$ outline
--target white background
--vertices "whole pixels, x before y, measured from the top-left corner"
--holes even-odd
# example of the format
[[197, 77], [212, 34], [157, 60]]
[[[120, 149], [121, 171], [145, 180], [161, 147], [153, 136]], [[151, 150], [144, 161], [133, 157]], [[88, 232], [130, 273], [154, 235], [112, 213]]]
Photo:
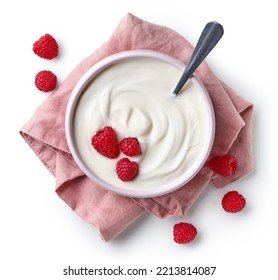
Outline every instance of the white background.
[[[277, 218], [278, 209], [277, 162], [278, 157], [277, 62], [277, 35], [278, 17], [274, 0], [256, 1], [198, 0], [194, 1], [162, 0], [128, 0], [74, 1], [66, 0], [30, 1], [0, 1], [0, 22], [1, 34], [0, 53], [1, 101], [0, 106], [1, 134], [0, 157], [1, 161], [0, 246], [0, 277], [5, 280], [14, 279], [103, 279], [95, 277], [65, 277], [61, 271], [69, 265], [77, 268], [81, 266], [96, 267], [119, 265], [152, 268], [163, 265], [174, 266], [217, 266], [215, 274], [207, 279], [245, 279], [257, 276], [274, 280], [276, 273], [278, 243]], [[73, 67], [108, 40], [118, 23], [129, 12], [148, 21], [170, 27], [184, 36], [194, 45], [205, 24], [213, 19], [224, 25], [225, 35], [206, 60], [214, 72], [240, 95], [255, 104], [254, 128], [253, 132], [255, 169], [252, 174], [239, 182], [219, 190], [210, 185], [184, 219], [176, 218], [161, 220], [146, 214], [112, 242], [103, 243], [94, 227], [83, 222], [54, 192], [54, 179], [17, 132], [29, 119], [34, 110], [50, 95], [38, 91], [33, 84], [34, 76], [39, 70], [48, 69], [56, 73], [60, 83], [69, 73]], [[39, 58], [32, 53], [32, 43], [45, 33], [50, 33], [56, 38], [60, 46], [60, 57], [50, 62]], [[172, 226], [179, 221], [193, 222], [199, 232], [198, 239], [184, 247], [172, 241]], [[247, 198], [247, 208], [242, 212], [234, 215], [223, 212], [220, 205], [223, 194], [232, 189], [240, 191]], [[164, 279], [174, 278], [166, 275]], [[180, 280], [186, 276], [177, 276]]]

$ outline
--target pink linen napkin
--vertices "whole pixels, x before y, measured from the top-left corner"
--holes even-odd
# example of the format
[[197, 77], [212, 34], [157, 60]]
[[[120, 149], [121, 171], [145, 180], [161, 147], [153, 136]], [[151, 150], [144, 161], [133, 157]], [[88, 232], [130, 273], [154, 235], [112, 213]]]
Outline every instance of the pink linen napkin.
[[214, 173], [205, 165], [195, 177], [186, 185], [173, 193], [154, 198], [144, 199], [135, 199], [123, 197], [102, 189], [84, 175], [74, 161], [68, 148], [65, 136], [64, 119], [68, 99], [76, 83], [87, 70], [98, 61], [107, 56], [121, 51], [135, 49], [146, 49], [159, 51], [170, 55], [186, 63], [194, 48], [181, 36], [169, 28], [144, 21], [128, 13], [121, 21], [109, 40], [91, 55], [80, 63], [69, 75], [56, 91], [46, 99], [44, 103], [36, 110], [28, 123], [23, 126], [20, 133], [39, 158], [56, 178], [56, 192], [71, 208], [87, 222], [97, 227], [103, 240], [108, 241], [114, 238], [143, 214], [146, 210], [160, 218], [173, 216], [183, 217], [211, 180], [216, 187], [222, 187], [247, 175], [252, 169], [252, 123], [253, 105], [241, 98], [229, 87], [216, 77], [205, 62], [201, 64], [196, 73], [202, 81], [210, 94], [216, 115], [216, 135], [210, 157], [229, 153], [235, 156], [239, 162], [238, 170], [235, 175], [227, 178], [222, 177]]

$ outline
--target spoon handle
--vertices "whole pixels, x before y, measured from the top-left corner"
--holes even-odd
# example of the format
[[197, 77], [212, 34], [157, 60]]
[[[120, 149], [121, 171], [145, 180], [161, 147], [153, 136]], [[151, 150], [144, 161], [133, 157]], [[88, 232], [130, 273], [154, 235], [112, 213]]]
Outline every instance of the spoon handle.
[[178, 95], [178, 94], [183, 86], [195, 71], [197, 68], [205, 58], [215, 46], [221, 38], [224, 32], [222, 25], [215, 21], [214, 21], [207, 23], [203, 30], [199, 39], [192, 55], [179, 81], [173, 93], [174, 95]]

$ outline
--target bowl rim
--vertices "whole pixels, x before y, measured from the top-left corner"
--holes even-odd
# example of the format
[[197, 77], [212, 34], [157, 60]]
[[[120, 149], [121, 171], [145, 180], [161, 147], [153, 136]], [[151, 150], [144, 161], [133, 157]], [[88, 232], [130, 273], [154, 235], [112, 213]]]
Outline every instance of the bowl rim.
[[205, 87], [198, 77], [194, 73], [190, 78], [191, 80], [201, 93], [205, 101], [205, 106], [208, 113], [208, 128], [209, 134], [202, 149], [205, 150], [204, 156], [199, 161], [196, 168], [194, 170], [182, 183], [172, 187], [173, 188], [153, 188], [148, 191], [141, 191], [137, 189], [124, 189], [110, 184], [96, 177], [83, 161], [78, 152], [73, 135], [73, 120], [76, 106], [79, 99], [82, 94], [84, 89], [92, 79], [107, 67], [120, 61], [132, 58], [150, 58], [159, 60], [167, 63], [183, 71], [186, 66], [183, 62], [167, 54], [151, 50], [126, 50], [108, 56], [98, 61], [85, 72], [78, 81], [72, 91], [67, 104], [65, 116], [65, 131], [67, 144], [74, 160], [79, 168], [84, 172], [86, 176], [99, 186], [107, 190], [122, 196], [138, 198], [147, 198], [160, 196], [174, 191], [185, 185], [187, 183], [197, 174], [204, 165], [210, 153], [214, 141], [215, 131], [215, 118], [213, 106], [209, 95]]

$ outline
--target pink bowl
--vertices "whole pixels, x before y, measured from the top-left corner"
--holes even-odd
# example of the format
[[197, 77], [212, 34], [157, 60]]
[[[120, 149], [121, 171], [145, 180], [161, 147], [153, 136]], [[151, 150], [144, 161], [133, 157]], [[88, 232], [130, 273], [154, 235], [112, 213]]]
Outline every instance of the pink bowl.
[[166, 187], [162, 186], [155, 186], [147, 190], [138, 188], [136, 189], [132, 188], [132, 189], [123, 188], [112, 185], [101, 179], [86, 165], [77, 147], [73, 131], [73, 123], [75, 112], [79, 99], [85, 90], [87, 85], [101, 72], [108, 67], [118, 62], [122, 62], [131, 58], [147, 58], [156, 59], [167, 63], [177, 68], [182, 72], [186, 66], [181, 61], [162, 53], [154, 51], [144, 50], [132, 50], [118, 53], [105, 58], [94, 65], [85, 73], [76, 85], [70, 97], [67, 107], [65, 121], [66, 138], [70, 150], [74, 159], [81, 170], [93, 181], [98, 185], [108, 190], [124, 196], [133, 197], [139, 197], [143, 198], [159, 196], [174, 191], [187, 183], [195, 176], [205, 163], [210, 153], [214, 138], [215, 128], [215, 121], [213, 107], [208, 93], [200, 80], [194, 75], [190, 79], [198, 89], [203, 99], [205, 106], [206, 114], [208, 122], [208, 132], [205, 138], [203, 147], [201, 153], [202, 153], [194, 163], [194, 167], [190, 173], [178, 184], [174, 184]]

